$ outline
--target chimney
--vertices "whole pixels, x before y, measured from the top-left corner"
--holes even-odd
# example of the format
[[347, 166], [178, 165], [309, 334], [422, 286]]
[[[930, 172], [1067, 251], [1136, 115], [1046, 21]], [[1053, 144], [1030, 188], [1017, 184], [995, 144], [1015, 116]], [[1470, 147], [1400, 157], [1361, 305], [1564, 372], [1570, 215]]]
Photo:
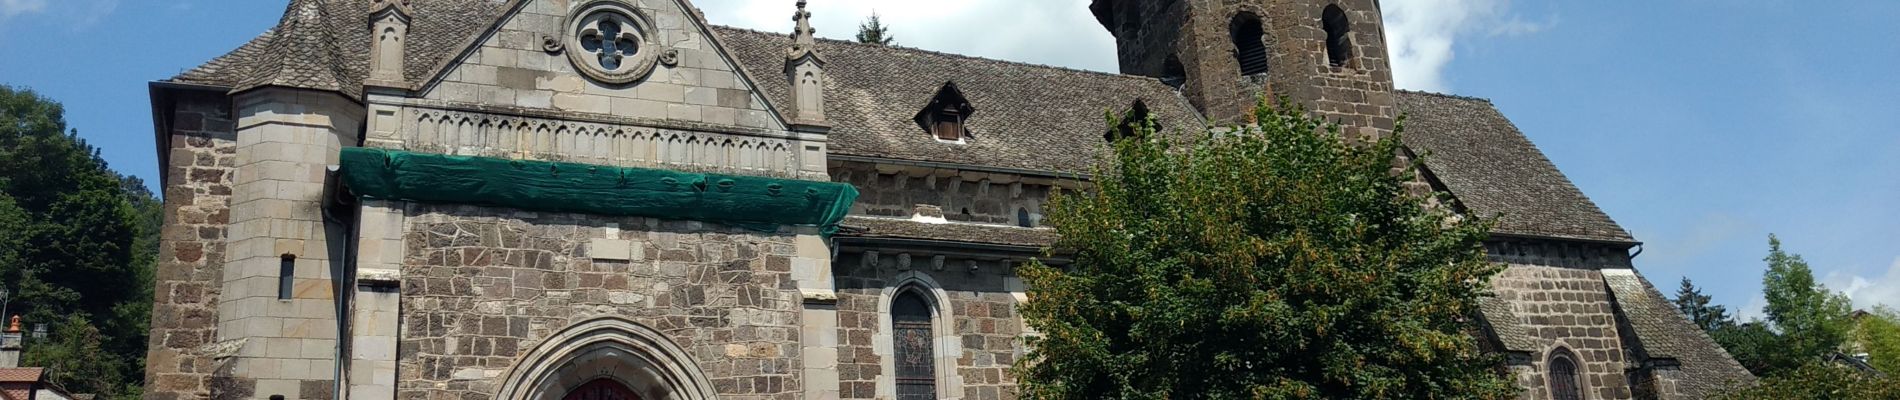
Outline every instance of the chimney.
[[10, 318], [9, 323], [4, 333], [0, 333], [0, 368], [14, 368], [19, 367], [22, 351], [22, 340], [21, 319], [17, 314]]

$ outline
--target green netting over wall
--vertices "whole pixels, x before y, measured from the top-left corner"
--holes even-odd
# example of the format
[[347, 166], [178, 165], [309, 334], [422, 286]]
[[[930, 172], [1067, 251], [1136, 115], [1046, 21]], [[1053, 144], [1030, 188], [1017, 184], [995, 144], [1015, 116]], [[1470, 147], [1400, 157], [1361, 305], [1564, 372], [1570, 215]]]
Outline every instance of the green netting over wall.
[[849, 184], [789, 179], [680, 172], [653, 169], [435, 154], [368, 148], [344, 148], [341, 154], [341, 175], [356, 195], [378, 199], [507, 207], [530, 210], [705, 221], [770, 231], [781, 225], [818, 226], [827, 237], [836, 231], [859, 192]]

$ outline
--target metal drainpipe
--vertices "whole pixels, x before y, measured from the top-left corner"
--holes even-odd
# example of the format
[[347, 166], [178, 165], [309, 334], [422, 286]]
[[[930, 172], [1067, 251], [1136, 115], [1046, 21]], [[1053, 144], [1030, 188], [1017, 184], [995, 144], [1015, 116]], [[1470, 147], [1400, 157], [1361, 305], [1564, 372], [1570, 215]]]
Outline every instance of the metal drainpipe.
[[[340, 184], [335, 195], [336, 205], [350, 207], [350, 218], [346, 220], [336, 217], [331, 206], [322, 207], [323, 219], [345, 225], [349, 233], [344, 242], [344, 248], [342, 272], [338, 273], [337, 294], [335, 298], [338, 334], [336, 350], [333, 357], [333, 398], [339, 400], [347, 399], [348, 370], [347, 359], [351, 336], [350, 331], [351, 308], [355, 286], [354, 279], [357, 255], [357, 240], [360, 235], [360, 226], [361, 208], [354, 197], [342, 193]], [[340, 166], [331, 165], [327, 167], [331, 179], [340, 179], [337, 175]]]

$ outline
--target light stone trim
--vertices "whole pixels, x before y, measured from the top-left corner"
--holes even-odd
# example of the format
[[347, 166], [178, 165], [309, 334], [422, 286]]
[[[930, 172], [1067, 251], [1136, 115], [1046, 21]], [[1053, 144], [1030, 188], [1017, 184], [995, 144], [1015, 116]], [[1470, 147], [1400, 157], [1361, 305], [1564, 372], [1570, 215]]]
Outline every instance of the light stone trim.
[[[717, 398], [713, 385], [688, 352], [658, 331], [635, 322], [615, 317], [602, 317], [575, 324], [544, 340], [517, 362], [507, 374], [495, 398], [507, 400], [558, 400], [574, 386], [600, 376], [603, 360], [610, 362], [606, 369], [613, 377], [624, 382], [646, 381], [649, 385], [628, 385], [650, 400], [711, 400]], [[625, 373], [641, 375], [636, 378]]]
[[780, 176], [797, 176], [801, 165], [796, 152], [803, 140], [615, 124], [572, 121], [407, 107], [406, 126], [399, 133], [400, 147], [408, 150], [448, 154], [578, 162], [607, 165], [707, 171], [719, 171]]
[[922, 294], [933, 314], [933, 356], [936, 360], [934, 371], [936, 375], [937, 398], [945, 400], [961, 399], [964, 393], [962, 376], [958, 372], [958, 360], [963, 352], [962, 337], [956, 333], [954, 311], [950, 303], [950, 295], [925, 271], [910, 270], [898, 274], [893, 280], [894, 284], [885, 287], [879, 297], [878, 311], [879, 325], [872, 339], [874, 353], [881, 361], [876, 387], [877, 397], [881, 399], [896, 398], [896, 383], [894, 329], [892, 318], [892, 304], [896, 296], [905, 291], [911, 291]]

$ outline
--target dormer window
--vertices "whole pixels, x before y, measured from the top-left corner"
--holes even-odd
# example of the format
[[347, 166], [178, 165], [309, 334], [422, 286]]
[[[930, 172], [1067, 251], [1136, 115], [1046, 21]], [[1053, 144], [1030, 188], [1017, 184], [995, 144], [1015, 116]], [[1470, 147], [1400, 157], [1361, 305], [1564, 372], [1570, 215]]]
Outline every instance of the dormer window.
[[1113, 143], [1121, 139], [1135, 136], [1140, 125], [1150, 117], [1150, 110], [1142, 100], [1137, 99], [1130, 108], [1121, 117], [1117, 126], [1113, 127], [1106, 132], [1104, 137], [1107, 142]]
[[953, 82], [945, 84], [931, 100], [914, 118], [920, 127], [940, 141], [953, 142], [960, 142], [971, 136], [965, 123], [975, 110]]

